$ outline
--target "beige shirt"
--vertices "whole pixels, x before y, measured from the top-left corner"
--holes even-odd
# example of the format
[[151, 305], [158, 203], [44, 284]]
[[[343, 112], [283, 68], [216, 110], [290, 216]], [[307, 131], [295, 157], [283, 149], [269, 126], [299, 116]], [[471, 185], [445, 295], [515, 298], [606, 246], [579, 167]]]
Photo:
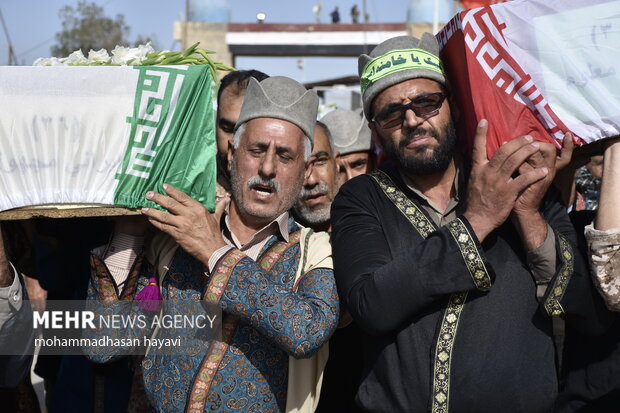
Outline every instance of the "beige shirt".
[[459, 188], [459, 175], [458, 171], [454, 180], [455, 196], [450, 199], [446, 209], [442, 211], [427, 197], [418, 189], [416, 188], [414, 183], [409, 178], [402, 174], [400, 174], [408, 188], [424, 200], [423, 201], [422, 206], [429, 215], [433, 221], [438, 227], [442, 227], [447, 223], [455, 219], [457, 215], [456, 211], [459, 201], [459, 194], [458, 196]]

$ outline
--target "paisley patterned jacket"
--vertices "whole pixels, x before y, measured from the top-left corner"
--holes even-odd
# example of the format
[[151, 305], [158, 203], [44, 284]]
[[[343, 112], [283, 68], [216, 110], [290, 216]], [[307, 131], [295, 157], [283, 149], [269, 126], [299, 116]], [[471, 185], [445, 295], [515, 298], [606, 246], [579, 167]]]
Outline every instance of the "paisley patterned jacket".
[[[175, 253], [168, 270], [160, 281], [164, 303], [205, 302], [216, 304], [223, 310], [222, 340], [209, 340], [201, 329], [169, 329], [168, 334], [183, 337], [187, 344], [184, 352], [172, 352], [151, 348], [142, 364], [145, 387], [150, 401], [157, 411], [168, 412], [238, 411], [247, 412], [276, 412], [286, 410], [289, 356], [304, 358], [312, 356], [330, 337], [338, 323], [338, 300], [331, 262], [331, 251], [328, 247], [324, 259], [318, 260], [296, 279], [301, 253], [300, 237], [301, 227], [290, 217], [288, 242], [279, 234], [271, 235], [256, 262], [234, 247], [221, 258], [210, 276], [206, 276], [204, 266], [179, 247]], [[103, 261], [93, 255], [89, 299], [105, 305], [131, 300], [147, 285], [155, 267], [141, 257], [137, 259], [122, 292], [118, 291]], [[126, 355], [129, 347], [102, 347], [88, 349], [88, 357], [99, 362], [106, 362]], [[114, 330], [114, 334], [148, 336], [150, 323], [144, 328]]]

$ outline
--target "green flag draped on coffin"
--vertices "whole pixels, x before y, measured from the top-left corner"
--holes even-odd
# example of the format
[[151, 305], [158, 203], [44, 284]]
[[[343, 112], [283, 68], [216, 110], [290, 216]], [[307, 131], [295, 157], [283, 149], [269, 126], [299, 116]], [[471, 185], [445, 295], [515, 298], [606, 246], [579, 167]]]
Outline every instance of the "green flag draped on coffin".
[[168, 183], [182, 190], [211, 210], [215, 207], [215, 139], [210, 70], [205, 66], [124, 66], [120, 67], [6, 67], [0, 68], [0, 188], [0, 210], [33, 205], [71, 203], [109, 204], [133, 208], [157, 206], [144, 198], [147, 190], [163, 191], [162, 184]]

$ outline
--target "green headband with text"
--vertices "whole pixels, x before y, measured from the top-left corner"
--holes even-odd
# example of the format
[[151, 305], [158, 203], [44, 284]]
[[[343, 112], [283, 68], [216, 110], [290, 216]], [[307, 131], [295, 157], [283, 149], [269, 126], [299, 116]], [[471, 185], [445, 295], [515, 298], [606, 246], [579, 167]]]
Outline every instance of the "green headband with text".
[[368, 62], [364, 67], [360, 81], [362, 94], [363, 95], [368, 87], [380, 79], [389, 75], [403, 70], [420, 69], [431, 70], [440, 74], [444, 75], [439, 58], [424, 50], [415, 48], [409, 49], [393, 50], [387, 53], [377, 57]]

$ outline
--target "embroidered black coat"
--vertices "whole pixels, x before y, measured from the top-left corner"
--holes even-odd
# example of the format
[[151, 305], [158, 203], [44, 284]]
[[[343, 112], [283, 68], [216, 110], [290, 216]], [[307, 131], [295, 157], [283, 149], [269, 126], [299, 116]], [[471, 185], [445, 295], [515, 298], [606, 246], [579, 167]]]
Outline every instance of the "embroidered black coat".
[[[541, 304], [536, 298], [536, 285], [526, 262], [520, 239], [510, 222], [493, 232], [480, 244], [466, 219], [461, 215], [438, 230], [420, 206], [420, 199], [406, 187], [392, 164], [388, 163], [381, 168], [384, 172], [355, 178], [342, 187], [332, 206], [333, 234], [332, 240], [336, 279], [341, 300], [366, 335], [360, 344], [364, 351], [364, 377], [357, 394], [357, 402], [366, 410], [374, 412], [526, 412], [549, 411], [557, 394], [555, 355], [550, 314], [560, 315], [584, 329], [604, 329], [592, 317], [599, 303], [580, 256], [575, 254], [573, 229], [563, 207], [557, 201], [545, 200], [541, 210], [556, 234], [557, 270]], [[377, 181], [391, 182], [397, 186], [384, 191]]]

